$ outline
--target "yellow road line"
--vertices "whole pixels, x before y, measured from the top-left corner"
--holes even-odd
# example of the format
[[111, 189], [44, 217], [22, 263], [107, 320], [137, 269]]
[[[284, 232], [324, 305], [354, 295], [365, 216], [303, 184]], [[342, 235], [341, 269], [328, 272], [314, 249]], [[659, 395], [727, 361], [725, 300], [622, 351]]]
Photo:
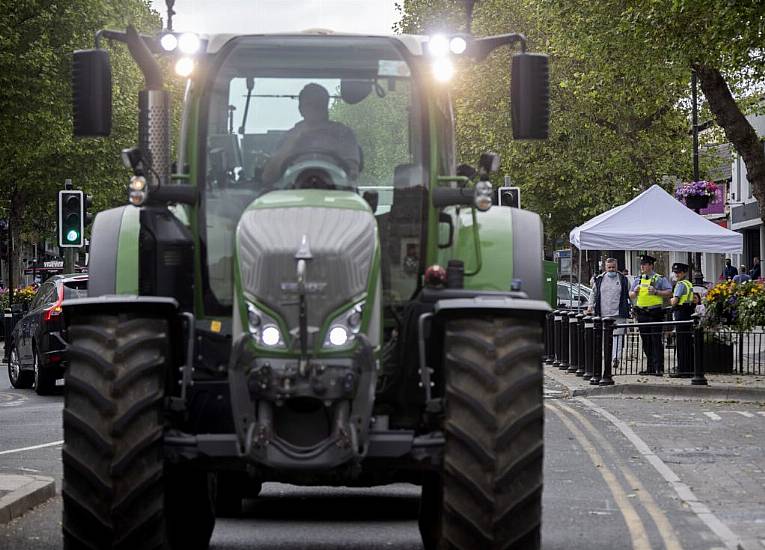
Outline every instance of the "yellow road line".
[[[645, 509], [653, 520], [663, 540], [666, 550], [682, 550], [682, 546], [678, 540], [671, 524], [665, 514], [658, 506], [650, 494], [626, 466], [617, 464], [624, 477], [633, 488], [637, 490], [637, 496]], [[614, 457], [618, 456], [613, 447], [607, 440], [592, 424], [586, 417], [576, 410], [561, 403], [556, 404], [564, 411], [575, 417], [586, 430], [590, 432], [600, 446]]]
[[651, 550], [650, 542], [644, 525], [614, 473], [608, 467], [597, 450], [581, 430], [555, 406], [549, 403], [545, 403], [546, 407], [557, 416], [574, 436], [585, 451], [589, 456], [597, 471], [599, 471], [610, 491], [618, 508], [624, 517], [632, 542], [632, 550]]

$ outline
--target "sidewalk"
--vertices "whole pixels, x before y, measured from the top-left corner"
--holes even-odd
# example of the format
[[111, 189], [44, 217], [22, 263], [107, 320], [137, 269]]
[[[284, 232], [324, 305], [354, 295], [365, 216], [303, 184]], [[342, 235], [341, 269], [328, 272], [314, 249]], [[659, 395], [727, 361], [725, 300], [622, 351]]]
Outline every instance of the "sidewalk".
[[566, 388], [570, 396], [605, 397], [619, 395], [634, 397], [654, 397], [668, 399], [693, 400], [765, 402], [765, 375], [707, 374], [708, 386], [692, 386], [690, 379], [634, 375], [618, 375], [613, 377], [614, 386], [598, 386], [590, 385], [589, 381], [570, 373], [545, 364], [543, 370], [545, 376], [554, 380]]
[[0, 525], [7, 523], [23, 514], [30, 509], [44, 502], [55, 495], [55, 483], [53, 479], [45, 476], [31, 475], [0, 474]]

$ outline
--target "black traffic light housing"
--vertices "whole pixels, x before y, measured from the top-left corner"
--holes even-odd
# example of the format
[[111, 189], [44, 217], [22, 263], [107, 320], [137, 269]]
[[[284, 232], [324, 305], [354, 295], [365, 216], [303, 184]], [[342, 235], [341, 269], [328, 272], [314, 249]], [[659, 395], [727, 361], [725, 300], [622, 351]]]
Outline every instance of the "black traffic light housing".
[[59, 191], [58, 198], [58, 239], [60, 247], [82, 247], [84, 243], [84, 222], [85, 218], [84, 203], [84, 196], [81, 190], [68, 189]]
[[507, 206], [515, 208], [520, 208], [520, 187], [501, 187], [497, 189], [498, 197], [497, 204], [501, 206]]

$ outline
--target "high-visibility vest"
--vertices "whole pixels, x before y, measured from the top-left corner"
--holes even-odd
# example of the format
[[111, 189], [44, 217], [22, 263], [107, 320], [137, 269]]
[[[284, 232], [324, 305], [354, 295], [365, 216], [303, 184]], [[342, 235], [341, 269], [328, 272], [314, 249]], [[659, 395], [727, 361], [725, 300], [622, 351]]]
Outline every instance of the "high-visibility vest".
[[640, 308], [646, 308], [659, 307], [663, 305], [663, 298], [660, 296], [655, 294], [651, 295], [648, 291], [648, 286], [654, 286], [656, 289], [656, 283], [660, 277], [657, 273], [652, 276], [642, 275], [637, 289], [637, 301], [636, 306]]
[[692, 301], [693, 290], [693, 286], [691, 282], [686, 279], [683, 279], [676, 284], [682, 284], [685, 288], [684, 294], [679, 297], [678, 301], [678, 305], [684, 305]]

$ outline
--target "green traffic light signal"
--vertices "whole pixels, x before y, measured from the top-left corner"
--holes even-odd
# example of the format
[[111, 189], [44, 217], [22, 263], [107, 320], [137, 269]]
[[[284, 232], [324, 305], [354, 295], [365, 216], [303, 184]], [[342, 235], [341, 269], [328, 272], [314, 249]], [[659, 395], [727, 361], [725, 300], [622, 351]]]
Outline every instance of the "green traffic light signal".
[[59, 233], [59, 246], [64, 247], [80, 247], [84, 245], [83, 238], [84, 201], [82, 190], [76, 190], [68, 189], [59, 191], [58, 211]]

